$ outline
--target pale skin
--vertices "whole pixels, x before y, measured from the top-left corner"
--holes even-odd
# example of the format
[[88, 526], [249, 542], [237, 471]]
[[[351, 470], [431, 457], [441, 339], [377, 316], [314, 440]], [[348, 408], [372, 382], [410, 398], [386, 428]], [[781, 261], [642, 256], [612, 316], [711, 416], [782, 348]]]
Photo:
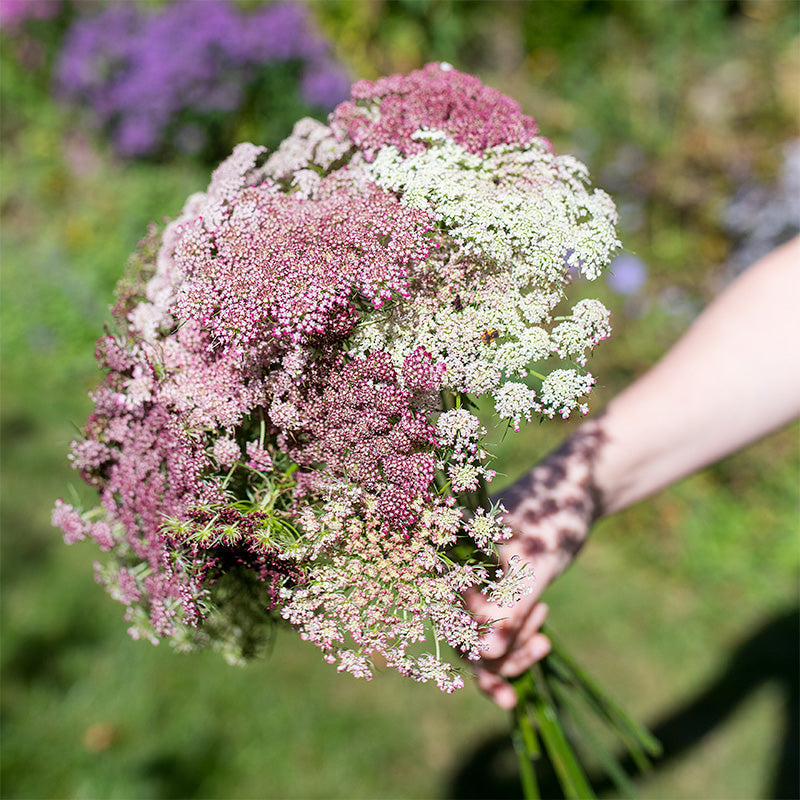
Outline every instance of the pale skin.
[[511, 609], [494, 606], [475, 593], [467, 598], [469, 608], [488, 619], [501, 619], [485, 637], [484, 656], [474, 667], [479, 687], [504, 709], [516, 705], [516, 693], [506, 679], [518, 675], [549, 652], [550, 643], [540, 630], [549, 609], [540, 599], [545, 588], [571, 563], [597, 519], [609, 516], [778, 429], [800, 417], [800, 240], [799, 236], [772, 252], [746, 271], [707, 307], [687, 332], [654, 367], [616, 397], [596, 419], [588, 420], [557, 450], [501, 495], [514, 536], [499, 549], [504, 564], [516, 554], [534, 570], [531, 591]]

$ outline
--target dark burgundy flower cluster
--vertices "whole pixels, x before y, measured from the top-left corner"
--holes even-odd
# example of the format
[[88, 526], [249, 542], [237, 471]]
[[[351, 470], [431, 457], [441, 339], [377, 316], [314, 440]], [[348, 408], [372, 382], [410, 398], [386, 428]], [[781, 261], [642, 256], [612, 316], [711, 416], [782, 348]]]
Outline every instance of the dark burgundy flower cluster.
[[426, 146], [412, 135], [420, 129], [436, 129], [444, 132], [470, 152], [481, 153], [487, 148], [504, 143], [525, 144], [537, 135], [537, 126], [532, 117], [523, 114], [517, 102], [493, 88], [486, 86], [476, 77], [458, 71], [444, 64], [430, 64], [407, 75], [397, 75], [381, 78], [374, 82], [362, 80], [355, 83], [351, 91], [352, 100], [339, 104], [332, 117], [331, 126], [345, 133], [362, 149], [368, 159], [380, 148], [386, 145], [394, 145], [405, 155], [422, 152]]
[[326, 467], [324, 481], [334, 476], [378, 498], [378, 513], [390, 528], [406, 531], [417, 522], [416, 501], [427, 496], [434, 478], [435, 462], [433, 451], [436, 444], [435, 428], [427, 419], [435, 393], [439, 390], [445, 364], [434, 364], [429, 354], [420, 348], [407, 357], [402, 367], [403, 383], [387, 353], [375, 352], [364, 358], [342, 363], [338, 370], [329, 372], [324, 385], [318, 393], [311, 394], [301, 412], [306, 421], [303, 429], [287, 439], [287, 449], [292, 458], [311, 473], [305, 484], [307, 490], [313, 486], [317, 468], [323, 463]]

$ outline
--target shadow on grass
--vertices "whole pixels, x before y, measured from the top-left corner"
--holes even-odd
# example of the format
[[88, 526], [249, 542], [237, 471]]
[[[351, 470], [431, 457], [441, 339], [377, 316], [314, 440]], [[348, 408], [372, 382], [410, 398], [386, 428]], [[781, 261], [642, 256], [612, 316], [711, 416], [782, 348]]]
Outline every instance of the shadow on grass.
[[224, 773], [225, 765], [224, 760], [225, 744], [221, 737], [207, 734], [200, 736], [186, 746], [160, 754], [139, 764], [137, 769], [144, 784], [152, 788], [154, 798], [189, 798], [202, 796], [204, 792], [204, 785], [211, 775]]
[[[693, 748], [707, 735], [725, 722], [742, 702], [765, 683], [775, 682], [782, 688], [784, 705], [782, 743], [771, 785], [764, 788], [763, 797], [781, 800], [800, 797], [800, 688], [798, 678], [800, 674], [800, 609], [794, 608], [770, 619], [735, 650], [724, 669], [704, 690], [666, 717], [649, 726], [663, 746], [663, 756], [655, 762], [653, 769], [657, 770]], [[469, 757], [452, 778], [448, 796], [454, 800], [479, 800], [522, 797], [522, 791], [516, 772], [516, 761], [508, 736], [494, 736], [481, 744]], [[542, 798], [558, 798], [563, 797], [549, 763], [537, 768]], [[589, 778], [597, 794], [601, 795], [615, 788], [605, 776], [595, 775]], [[630, 759], [621, 759], [627, 774], [636, 775], [635, 765]]]

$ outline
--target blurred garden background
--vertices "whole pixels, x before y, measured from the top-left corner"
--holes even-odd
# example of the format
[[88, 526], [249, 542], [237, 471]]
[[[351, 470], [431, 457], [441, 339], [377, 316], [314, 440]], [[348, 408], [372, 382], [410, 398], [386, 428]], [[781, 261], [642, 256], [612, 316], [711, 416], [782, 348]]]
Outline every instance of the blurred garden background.
[[[794, 0], [328, 0], [307, 4], [210, 0], [143, 3], [0, 0], [0, 198], [2, 245], [2, 796], [8, 798], [479, 798], [519, 796], [506, 716], [469, 686], [452, 697], [386, 673], [369, 683], [339, 675], [296, 637], [278, 634], [270, 657], [237, 669], [212, 654], [184, 655], [127, 638], [121, 608], [93, 580], [94, 545], [65, 546], [49, 518], [56, 497], [92, 499], [66, 461], [69, 443], [90, 410], [89, 392], [99, 379], [92, 353], [127, 258], [151, 222], [175, 216], [189, 193], [205, 188], [212, 167], [240, 140], [275, 146], [305, 113], [323, 119], [355, 79], [411, 70], [442, 59], [516, 98], [560, 151], [578, 155], [619, 204], [623, 250], [596, 292], [614, 313], [615, 333], [594, 355], [595, 410], [661, 355], [709, 300], [747, 265], [800, 229], [800, 4]], [[798, 575], [800, 564], [798, 533], [799, 428], [795, 425], [599, 525], [577, 564], [547, 592], [553, 626], [604, 685], [662, 739], [666, 755], [636, 786], [644, 798], [798, 798]], [[567, 434], [569, 424], [533, 424], [497, 446], [509, 482]], [[786, 369], [798, 369], [797, 342], [775, 342], [786, 351]], [[759, 364], [741, 363], [742, 381], [758, 380]]]

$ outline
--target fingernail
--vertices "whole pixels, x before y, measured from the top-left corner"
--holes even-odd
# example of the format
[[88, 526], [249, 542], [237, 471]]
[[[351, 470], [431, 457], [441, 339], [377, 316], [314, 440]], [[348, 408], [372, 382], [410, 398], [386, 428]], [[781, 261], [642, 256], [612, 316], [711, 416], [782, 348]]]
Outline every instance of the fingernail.
[[532, 649], [532, 656], [534, 661], [538, 661], [546, 657], [550, 652], [552, 648], [550, 640], [540, 633], [536, 638], [535, 646]]
[[483, 656], [490, 658], [497, 658], [503, 651], [503, 645], [501, 639], [497, 634], [491, 632], [484, 635], [480, 649]]
[[508, 684], [501, 685], [503, 686], [498, 687], [494, 694], [494, 701], [502, 708], [509, 710], [513, 709], [517, 702], [517, 695], [515, 690]]

